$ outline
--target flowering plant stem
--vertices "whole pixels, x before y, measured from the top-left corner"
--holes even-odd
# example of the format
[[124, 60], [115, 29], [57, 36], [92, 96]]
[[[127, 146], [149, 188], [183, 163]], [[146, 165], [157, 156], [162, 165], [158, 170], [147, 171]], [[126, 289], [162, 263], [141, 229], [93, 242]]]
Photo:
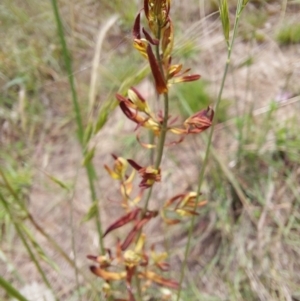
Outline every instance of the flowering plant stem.
[[[158, 143], [158, 147], [156, 160], [155, 165], [155, 169], [159, 169], [162, 160], [164, 149], [165, 139], [166, 141], [167, 126], [169, 111], [169, 97], [168, 92], [167, 92], [163, 94], [164, 98], [164, 116], [160, 135]], [[158, 44], [155, 48], [155, 53], [158, 64], [162, 74], [164, 74], [163, 69], [162, 63], [160, 57], [160, 51], [159, 46]], [[147, 195], [143, 212], [144, 215], [147, 210], [149, 201], [151, 197], [152, 191], [153, 191], [152, 186], [149, 190]], [[161, 32], [160, 25], [158, 28], [158, 39], [160, 38]]]
[[[137, 15], [135, 19], [132, 32], [133, 38], [133, 45], [149, 63], [157, 95], [163, 98], [163, 111], [154, 112], [146, 99], [134, 86], [129, 89], [126, 96], [117, 93], [116, 98], [122, 111], [127, 118], [135, 123], [138, 129], [137, 140], [143, 147], [155, 150], [150, 152], [150, 165], [142, 166], [132, 159], [126, 159], [113, 154], [114, 164], [112, 168], [105, 164], [104, 167], [112, 178], [120, 182], [120, 192], [122, 196], [121, 206], [125, 209], [126, 213], [113, 222], [105, 231], [104, 236], [113, 231], [129, 224], [133, 223], [131, 230], [123, 241], [117, 240], [115, 255], [108, 249], [108, 256], [98, 256], [88, 255], [88, 258], [98, 264], [90, 266], [90, 270], [97, 276], [106, 280], [105, 293], [107, 297], [113, 294], [111, 282], [118, 281], [126, 281], [126, 287], [130, 301], [142, 301], [150, 282], [168, 288], [160, 293], [169, 299], [171, 293], [168, 289], [179, 290], [179, 284], [177, 280], [164, 277], [160, 273], [170, 271], [171, 265], [166, 260], [169, 252], [157, 252], [153, 243], [149, 249], [144, 226], [159, 215], [164, 223], [171, 226], [182, 222], [184, 217], [190, 217], [198, 214], [196, 209], [205, 205], [206, 201], [201, 202], [194, 207], [197, 192], [193, 191], [185, 191], [164, 201], [158, 210], [148, 210], [154, 184], [161, 181], [161, 165], [168, 131], [173, 135], [180, 135], [179, 139], [171, 142], [175, 145], [181, 143], [186, 136], [201, 133], [211, 126], [214, 115], [214, 111], [209, 107], [193, 114], [179, 125], [174, 125], [176, 118], [169, 119], [169, 88], [174, 84], [194, 81], [200, 78], [200, 74], [188, 74], [191, 69], [182, 69], [182, 64], [172, 64], [172, 53], [174, 42], [174, 25], [169, 15], [171, 0], [144, 0], [144, 8]], [[151, 144], [142, 142], [140, 133], [143, 129], [152, 130]], [[138, 195], [130, 196], [136, 193], [133, 189], [133, 183], [136, 172], [140, 179]], [[141, 27], [141, 14], [143, 10], [149, 29]], [[137, 204], [142, 200], [146, 188], [148, 190], [142, 208]], [[114, 265], [114, 261], [118, 263], [119, 269]], [[132, 170], [128, 175], [128, 167]]]
[[[169, 110], [169, 99], [168, 92], [163, 94], [164, 98], [164, 116], [160, 135], [158, 143], [157, 157], [156, 158], [155, 165], [155, 169], [159, 169], [162, 159], [164, 150], [164, 146], [166, 138], [167, 130], [167, 126]], [[142, 214], [143, 217], [145, 215], [148, 209], [149, 200], [150, 200], [152, 193], [153, 189], [153, 185], [148, 191], [146, 198], [145, 203]], [[159, 46], [158, 44], [155, 48], [155, 52], [157, 61], [162, 74], [164, 74], [163, 72], [163, 68], [162, 63], [160, 57], [160, 53]], [[140, 282], [137, 275], [135, 275], [136, 279], [137, 293], [137, 297], [139, 301], [142, 301], [142, 296]], [[161, 31], [159, 26], [158, 31], [158, 37], [160, 38]], [[140, 238], [140, 236], [142, 232], [142, 228], [138, 235]], [[153, 153], [151, 153], [151, 157], [153, 157]]]
[[[229, 68], [232, 51], [236, 35], [239, 22], [240, 16], [245, 6], [243, 5], [244, 1], [243, 0], [239, 0], [237, 6], [232, 38], [230, 44], [228, 44], [227, 53], [227, 58], [224, 70], [221, 84], [218, 95], [217, 101], [215, 107], [215, 112], [217, 116], [225, 83]], [[210, 129], [206, 146], [205, 154], [202, 166], [199, 172], [197, 192], [197, 196], [195, 204], [195, 209], [199, 203], [199, 199], [201, 188], [203, 183], [205, 170], [206, 168], [210, 151], [214, 129], [217, 118], [216, 118], [213, 123]], [[194, 215], [191, 220], [191, 223], [189, 228], [188, 239], [185, 250], [183, 263], [181, 267], [180, 280], [179, 288], [176, 301], [179, 301], [182, 289], [182, 285], [186, 268], [188, 255], [190, 250], [191, 242], [192, 235], [195, 224], [196, 218]]]

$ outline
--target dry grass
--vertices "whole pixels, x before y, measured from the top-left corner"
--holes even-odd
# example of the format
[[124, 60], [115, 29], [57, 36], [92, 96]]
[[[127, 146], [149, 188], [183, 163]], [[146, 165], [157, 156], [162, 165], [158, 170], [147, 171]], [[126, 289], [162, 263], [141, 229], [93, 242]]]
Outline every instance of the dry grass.
[[[299, 118], [299, 44], [291, 44], [281, 47], [275, 38], [284, 22], [296, 17], [299, 4], [295, 1], [285, 7], [285, 1], [251, 1], [243, 16], [223, 96], [226, 107], [216, 128], [213, 143], [214, 150], [211, 156], [203, 190], [209, 201], [197, 223], [185, 286], [189, 288], [182, 296], [182, 300], [300, 300], [300, 269], [299, 224], [300, 142], [298, 130]], [[98, 251], [97, 233], [92, 222], [81, 223], [90, 206], [88, 186], [75, 133], [74, 116], [71, 108], [70, 93], [61, 56], [61, 51], [50, 5], [36, 0], [20, 1], [3, 0], [0, 5], [1, 42], [0, 49], [0, 110], [1, 144], [0, 157], [1, 167], [34, 217], [72, 259], [76, 256], [77, 265], [93, 284], [98, 282], [88, 273], [87, 255]], [[68, 42], [74, 58], [74, 72], [85, 125], [90, 117], [88, 106], [94, 102], [94, 111], [113, 99], [113, 95], [128, 78], [135, 82], [134, 76], [144, 62], [131, 50], [130, 25], [138, 6], [133, 0], [125, 13], [120, 1], [112, 1], [114, 5], [87, 0], [60, 1], [67, 32]], [[178, 20], [177, 54], [189, 58], [188, 62], [206, 83], [205, 88], [212, 102], [216, 98], [226, 58], [226, 51], [218, 15], [203, 1], [191, 1], [187, 6], [175, 0], [173, 12]], [[124, 151], [124, 156], [143, 158], [145, 154], [135, 148], [131, 124], [124, 122], [119, 111], [113, 111], [107, 123], [93, 141], [98, 147], [94, 161], [98, 174], [97, 189], [101, 198], [99, 202], [104, 225], [118, 214], [117, 197], [111, 195], [114, 190], [102, 167], [104, 163], [111, 161], [110, 153], [120, 154]], [[166, 183], [164, 190], [156, 189], [155, 195], [158, 202], [185, 188], [196, 186], [196, 173], [204, 151], [202, 138], [188, 139], [176, 149], [168, 148], [164, 179]], [[3, 276], [19, 289], [36, 282], [42, 285], [41, 279], [19, 239], [9, 218], [0, 210], [1, 236], [0, 267]], [[96, 300], [95, 294], [86, 278], [79, 274], [79, 291], [74, 269], [32, 225], [18, 216], [18, 220], [26, 224], [51, 261], [57, 265], [58, 271], [45, 262], [41, 264], [47, 274], [59, 300], [81, 300]], [[182, 262], [187, 229], [165, 230], [166, 234], [158, 237], [154, 226], [150, 231], [151, 239], [159, 244], [177, 241], [172, 250], [175, 271]], [[98, 68], [95, 50], [99, 31], [114, 13], [119, 13], [118, 21], [108, 31], [101, 46], [102, 52]], [[47, 174], [57, 177], [70, 187], [69, 192], [52, 182]], [[188, 110], [197, 100], [184, 95]], [[13, 202], [1, 181], [0, 191], [9, 201]], [[146, 79], [141, 88], [151, 95]], [[90, 87], [92, 73], [97, 80]], [[0, 299], [9, 300], [8, 296], [0, 294]], [[72, 245], [72, 236], [75, 242], [75, 254]], [[174, 101], [181, 97], [174, 93]], [[185, 175], [184, 182], [179, 175]]]

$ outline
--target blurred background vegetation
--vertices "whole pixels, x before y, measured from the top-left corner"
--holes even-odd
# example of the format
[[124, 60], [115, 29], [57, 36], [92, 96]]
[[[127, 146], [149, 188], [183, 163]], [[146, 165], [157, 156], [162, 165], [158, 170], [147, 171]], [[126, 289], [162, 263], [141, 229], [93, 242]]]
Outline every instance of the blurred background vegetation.
[[[198, 217], [182, 300], [300, 300], [300, 144], [299, 128], [300, 91], [299, 80], [300, 70], [299, 49], [300, 37], [300, 1], [250, 1], [242, 17], [215, 129], [211, 154], [203, 188], [208, 204]], [[89, 190], [82, 164], [82, 156], [76, 134], [76, 125], [69, 84], [51, 2], [34, 0], [2, 0], [0, 4], [0, 251], [1, 286], [4, 280], [12, 286], [0, 292], [0, 300], [12, 300], [14, 288], [29, 300], [99, 300], [99, 281], [89, 274], [87, 254], [98, 254], [99, 249], [96, 230], [87, 213], [91, 213]], [[93, 161], [98, 176], [96, 188], [100, 196], [99, 207], [104, 225], [118, 214], [117, 196], [113, 195], [113, 184], [103, 171], [103, 164], [111, 164], [110, 153], [135, 158], [143, 158], [147, 152], [136, 145], [133, 125], [124, 120], [116, 105], [114, 95], [141, 81], [139, 88], [143, 95], [154, 98], [145, 62], [133, 48], [131, 41], [131, 29], [135, 15], [142, 5], [141, 1], [100, 0], [59, 0], [59, 5], [68, 46], [73, 60], [73, 72], [84, 128], [94, 119], [101, 129], [90, 144], [97, 146]], [[218, 13], [218, 1], [190, 0], [184, 1], [172, 0], [172, 14], [176, 30], [174, 62], [180, 62], [202, 76], [200, 81], [174, 87], [171, 92], [172, 114], [184, 118], [215, 102], [226, 60], [226, 48]], [[165, 158], [164, 191], [155, 190], [155, 198], [157, 202], [183, 190], [197, 187], [197, 170], [201, 167], [206, 135], [186, 139], [179, 147], [167, 148]], [[164, 229], [164, 235], [158, 235], [154, 228], [148, 230], [154, 243], [167, 245], [172, 256], [173, 277], [177, 277], [186, 241], [186, 228]], [[93, 74], [97, 77], [93, 106], [90, 112], [91, 78]], [[230, 20], [233, 25], [236, 1], [229, 0]], [[100, 53], [100, 64], [95, 66], [95, 56]], [[114, 240], [108, 240], [107, 244], [112, 247]]]

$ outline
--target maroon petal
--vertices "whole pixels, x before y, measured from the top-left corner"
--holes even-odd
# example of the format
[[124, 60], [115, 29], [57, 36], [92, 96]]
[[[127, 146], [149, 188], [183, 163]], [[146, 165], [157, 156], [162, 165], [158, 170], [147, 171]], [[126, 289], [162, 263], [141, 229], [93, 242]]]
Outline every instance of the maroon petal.
[[143, 28], [142, 30], [145, 36], [146, 40], [150, 42], [152, 45], [157, 45], [159, 44], [159, 40], [151, 37], [151, 35]]
[[144, 8], [145, 14], [147, 19], [149, 19], [149, 5], [148, 7], [149, 0], [144, 0]]
[[130, 165], [135, 169], [138, 171], [143, 168], [134, 161], [135, 160], [129, 159], [127, 160]]
[[159, 66], [150, 45], [148, 45], [147, 48], [147, 53], [151, 70], [155, 81], [156, 89], [159, 94], [166, 93], [168, 90], [167, 86], [165, 82], [164, 77], [160, 70]]
[[132, 29], [133, 38], [136, 39], [140, 40], [141, 39], [140, 28], [140, 12], [136, 17], [134, 22], [133, 31]]
[[123, 216], [117, 220], [112, 224], [111, 224], [105, 232], [103, 236], [104, 237], [110, 232], [116, 229], [121, 227], [126, 224], [136, 219], [141, 209], [140, 208], [136, 208], [127, 214]]

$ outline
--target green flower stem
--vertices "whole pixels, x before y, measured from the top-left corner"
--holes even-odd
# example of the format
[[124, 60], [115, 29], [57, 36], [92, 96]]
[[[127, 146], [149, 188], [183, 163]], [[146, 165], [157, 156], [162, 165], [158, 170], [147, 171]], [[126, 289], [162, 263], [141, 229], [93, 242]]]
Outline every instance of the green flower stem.
[[[168, 92], [167, 92], [163, 94], [164, 96], [164, 117], [161, 129], [160, 137], [159, 137], [157, 154], [155, 164], [155, 169], [159, 169], [162, 159], [164, 150], [164, 146], [167, 132], [167, 127], [169, 111], [169, 97]], [[163, 69], [163, 67], [160, 55], [160, 47], [158, 43], [155, 48], [155, 54], [162, 76], [166, 82], [166, 78]], [[151, 195], [153, 190], [152, 185], [148, 191], [143, 211], [143, 215], [146, 213]], [[159, 23], [158, 26], [158, 34], [157, 38], [160, 42], [161, 34], [161, 27]]]
[[[158, 144], [158, 151], [155, 164], [155, 169], [158, 169], [160, 166], [162, 159], [164, 148], [165, 141], [167, 132], [167, 126], [169, 106], [168, 95], [168, 93], [165, 93], [164, 96], [164, 118], [162, 126], [160, 138]], [[152, 192], [153, 188], [152, 190], [152, 185], [148, 191], [148, 193], [146, 199], [144, 208], [143, 213], [145, 213], [148, 207], [148, 205]]]
[[[149, 142], [152, 146], [154, 143], [154, 139], [155, 139], [153, 131], [149, 130]], [[152, 147], [150, 150], [150, 154], [149, 156], [150, 160], [150, 164], [153, 165], [154, 165], [154, 150]]]
[[137, 296], [136, 296], [138, 301], [143, 301], [142, 292], [140, 280], [138, 276], [137, 270], [136, 270], [134, 275], [134, 279], [136, 284], [137, 290]]
[[[239, 0], [237, 7], [232, 39], [228, 47], [227, 54], [227, 58], [224, 70], [221, 84], [215, 108], [216, 117], [218, 112], [224, 87], [225, 82], [229, 68], [231, 55], [236, 35], [239, 21], [242, 11], [245, 6], [243, 6], [243, 0]], [[214, 128], [216, 122], [216, 118], [215, 118], [209, 132], [208, 141], [206, 147], [204, 160], [201, 168], [199, 174], [198, 179], [197, 196], [194, 209], [196, 210], [199, 200], [200, 193], [204, 178], [205, 169], [207, 165], [212, 139]], [[184, 256], [184, 260], [181, 269], [179, 291], [178, 289], [177, 299], [175, 300], [179, 301], [182, 289], [182, 285], [184, 277], [187, 260], [190, 248], [192, 235], [195, 224], [196, 219], [194, 215], [193, 215], [191, 220], [191, 224], [189, 228], [188, 239], [186, 246]]]
[[[169, 97], [168, 92], [163, 94], [164, 96], [164, 117], [161, 129], [160, 138], [159, 136], [157, 155], [155, 163], [155, 169], [159, 169], [162, 159], [164, 150], [164, 146], [167, 132], [167, 127], [169, 111]], [[165, 81], [166, 81], [160, 56], [160, 49], [158, 44], [155, 48], [156, 56], [161, 73], [163, 76]], [[149, 190], [147, 195], [143, 212], [144, 215], [147, 210], [148, 206], [148, 205], [152, 192], [153, 191], [152, 186]], [[158, 34], [158, 38], [160, 41], [161, 30], [159, 26]]]
[[[159, 169], [162, 159], [164, 150], [164, 146], [167, 132], [167, 127], [169, 111], [169, 98], [168, 93], [164, 93], [164, 117], [161, 129], [160, 137], [159, 137], [157, 154], [155, 164], [155, 169]], [[160, 49], [158, 44], [155, 48], [156, 58], [157, 61], [162, 75], [163, 75], [165, 81], [166, 81], [160, 56]], [[153, 189], [153, 186], [151, 186], [148, 191], [147, 197], [146, 198], [144, 207], [142, 212], [142, 216], [144, 216], [146, 212], [148, 207], [149, 201], [151, 197]], [[160, 40], [161, 33], [161, 29], [159, 25], [158, 27], [158, 40]], [[140, 289], [140, 284], [137, 281], [138, 294]], [[138, 236], [139, 237], [140, 237], [141, 231], [140, 232]]]
[[157, 170], [160, 166], [164, 150], [164, 146], [167, 132], [167, 127], [169, 111], [169, 97], [168, 93], [164, 93], [164, 117], [162, 126], [161, 131], [160, 139], [158, 145], [158, 151], [155, 166], [155, 167]]
[[[60, 38], [60, 42], [62, 47], [63, 56], [67, 71], [72, 94], [72, 98], [73, 104], [78, 130], [78, 137], [81, 147], [83, 155], [85, 151], [84, 138], [84, 129], [76, 90], [74, 76], [72, 70], [72, 62], [65, 38], [62, 22], [57, 4], [57, 0], [51, 0], [52, 2], [53, 10], [55, 18], [57, 24], [58, 34]], [[94, 181], [94, 169], [92, 163], [86, 163], [86, 169], [91, 195], [91, 200], [93, 204], [98, 202]], [[101, 253], [105, 255], [105, 251], [103, 239], [103, 234], [101, 221], [98, 206], [95, 206], [96, 211], [95, 218], [96, 222], [96, 226], [98, 233], [100, 249]]]

